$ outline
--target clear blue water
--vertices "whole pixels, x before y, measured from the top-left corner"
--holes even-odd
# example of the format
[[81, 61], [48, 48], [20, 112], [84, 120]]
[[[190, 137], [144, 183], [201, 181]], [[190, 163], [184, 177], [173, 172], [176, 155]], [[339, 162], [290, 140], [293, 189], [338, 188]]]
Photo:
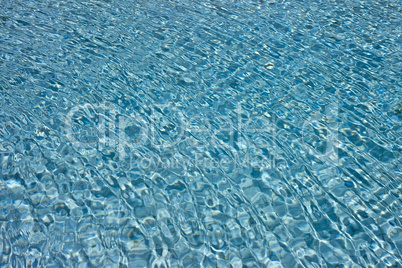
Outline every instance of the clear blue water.
[[108, 0], [68, 1], [1, 1], [0, 14], [0, 266], [13, 267], [401, 267], [402, 239], [402, 176], [401, 1], [319, 1], [315, 0], [227, 1], [190, 0], [164, 1]]

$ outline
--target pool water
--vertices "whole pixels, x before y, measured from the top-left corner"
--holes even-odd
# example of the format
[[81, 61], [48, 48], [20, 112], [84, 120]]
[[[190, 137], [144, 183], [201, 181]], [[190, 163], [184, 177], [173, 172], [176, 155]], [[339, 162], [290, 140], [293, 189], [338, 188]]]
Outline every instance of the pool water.
[[183, 0], [169, 1], [115, 0], [21, 1], [2, 1], [0, 14], [0, 267], [401, 267], [402, 239], [402, 174], [401, 1], [246, 0], [242, 1]]

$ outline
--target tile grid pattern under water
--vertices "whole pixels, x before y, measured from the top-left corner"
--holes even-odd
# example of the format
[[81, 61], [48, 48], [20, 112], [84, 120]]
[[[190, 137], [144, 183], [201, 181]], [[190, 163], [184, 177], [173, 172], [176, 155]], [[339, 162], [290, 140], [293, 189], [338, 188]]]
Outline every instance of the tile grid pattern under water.
[[401, 67], [401, 6], [399, 1], [148, 1], [33, 1], [5, 1], [0, 8], [0, 264], [6, 267], [102, 267], [119, 265], [125, 267], [335, 267], [400, 266], [402, 249], [401, 122], [402, 118]]

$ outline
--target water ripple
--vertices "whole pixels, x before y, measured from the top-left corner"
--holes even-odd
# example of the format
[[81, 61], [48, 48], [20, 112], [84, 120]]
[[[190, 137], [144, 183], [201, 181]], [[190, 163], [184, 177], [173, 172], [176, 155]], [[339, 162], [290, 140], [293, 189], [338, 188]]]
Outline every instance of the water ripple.
[[7, 267], [115, 266], [130, 267], [338, 267], [399, 267], [402, 249], [401, 134], [402, 111], [400, 73], [400, 4], [396, 1], [329, 1], [168, 1], [70, 1], [9, 1], [0, 8], [0, 138], [0, 265]]

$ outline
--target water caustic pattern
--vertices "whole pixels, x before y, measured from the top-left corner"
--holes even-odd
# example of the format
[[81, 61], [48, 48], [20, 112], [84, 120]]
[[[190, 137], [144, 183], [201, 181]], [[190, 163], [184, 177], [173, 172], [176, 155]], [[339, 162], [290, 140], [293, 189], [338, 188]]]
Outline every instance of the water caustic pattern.
[[401, 6], [399, 1], [295, 1], [204, 1], [200, 0], [154, 1], [125, 0], [121, 1], [58, 1], [30, 0], [26, 1], [2, 1], [0, 9], [0, 264], [5, 267], [368, 267], [401, 267], [402, 239], [402, 154], [401, 27]]

